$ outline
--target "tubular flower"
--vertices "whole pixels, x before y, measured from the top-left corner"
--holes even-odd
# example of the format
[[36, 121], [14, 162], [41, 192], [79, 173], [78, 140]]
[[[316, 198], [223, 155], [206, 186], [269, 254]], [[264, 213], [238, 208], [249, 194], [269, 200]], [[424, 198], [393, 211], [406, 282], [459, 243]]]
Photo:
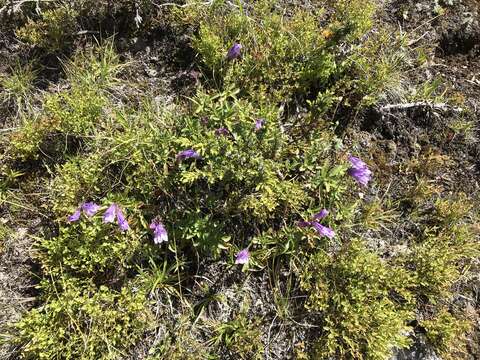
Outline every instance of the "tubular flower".
[[314, 221], [315, 220], [319, 220], [322, 219], [327, 216], [329, 212], [327, 211], [329, 210], [323, 209], [318, 213], [313, 216]]
[[77, 208], [73, 214], [69, 216], [68, 217], [68, 221], [71, 222], [75, 222], [79, 220], [81, 215], [81, 208]]
[[317, 231], [320, 236], [324, 236], [330, 238], [330, 239], [334, 237], [335, 236], [335, 232], [330, 228], [321, 224], [317, 221], [315, 220], [320, 220], [327, 216], [329, 212], [326, 209], [322, 209], [319, 213], [315, 214], [312, 221], [299, 221], [297, 224], [298, 226], [303, 228], [306, 227], [312, 227]]
[[129, 225], [121, 209], [117, 206], [117, 219], [118, 225], [121, 230], [122, 231], [126, 231], [130, 229]]
[[349, 160], [352, 166], [348, 169], [347, 173], [355, 179], [359, 183], [365, 187], [371, 179], [372, 172], [369, 169], [367, 165], [362, 160], [358, 158], [353, 156], [349, 156]]
[[105, 212], [103, 216], [103, 222], [105, 223], [109, 223], [114, 222], [116, 215], [116, 209], [117, 205], [115, 204], [111, 204]]
[[311, 224], [311, 226], [315, 228], [318, 233], [322, 236], [324, 236], [330, 238], [330, 239], [334, 237], [335, 235], [334, 231], [330, 228], [323, 225], [315, 221], [314, 220]]
[[126, 231], [130, 229], [129, 225], [121, 209], [117, 204], [113, 203], [108, 207], [103, 216], [103, 222], [106, 223], [110, 223], [114, 222], [116, 217], [119, 228], [123, 231]]
[[239, 58], [241, 55], [242, 45], [239, 43], [234, 43], [230, 49], [228, 51], [226, 57], [229, 60], [233, 60]]
[[154, 233], [154, 243], [156, 244], [160, 244], [163, 242], [167, 242], [168, 240], [168, 235], [166, 230], [163, 224], [159, 221], [154, 220], [150, 225], [150, 229], [152, 229]]
[[91, 217], [95, 215], [98, 211], [100, 208], [100, 206], [93, 202], [87, 202], [82, 205], [82, 209], [84, 213], [87, 217]]
[[180, 151], [177, 155], [176, 158], [181, 161], [189, 158], [200, 159], [201, 159], [201, 157], [195, 150], [191, 149], [187, 149], [187, 150]]
[[71, 222], [75, 222], [79, 220], [81, 216], [82, 211], [87, 217], [91, 217], [97, 213], [100, 207], [96, 204], [93, 202], [86, 202], [79, 206], [72, 215], [68, 216], [68, 221]]
[[247, 248], [245, 248], [237, 253], [236, 256], [235, 264], [245, 264], [249, 261], [250, 255], [250, 254]]

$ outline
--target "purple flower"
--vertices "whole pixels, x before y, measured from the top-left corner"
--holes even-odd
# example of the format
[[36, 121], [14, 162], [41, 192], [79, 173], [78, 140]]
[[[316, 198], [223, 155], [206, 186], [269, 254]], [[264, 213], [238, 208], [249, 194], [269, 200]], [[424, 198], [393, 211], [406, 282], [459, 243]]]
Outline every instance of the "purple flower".
[[129, 225], [121, 209], [117, 206], [117, 219], [118, 225], [121, 230], [122, 231], [126, 231], [130, 229]]
[[98, 211], [100, 207], [100, 206], [93, 202], [87, 202], [82, 205], [82, 207], [81, 207], [84, 213], [87, 217], [91, 217], [95, 215]]
[[363, 168], [367, 167], [367, 164], [357, 157], [351, 156], [348, 157], [348, 158], [354, 168]]
[[324, 236], [330, 238], [330, 239], [334, 237], [335, 236], [335, 232], [330, 228], [321, 224], [317, 221], [314, 220], [319, 220], [327, 216], [329, 212], [325, 209], [322, 209], [321, 211], [313, 216], [314, 221], [299, 221], [297, 224], [298, 226], [303, 228], [308, 227], [312, 227], [318, 232], [320, 236]]
[[227, 128], [221, 127], [223, 128], [219, 128], [215, 130], [215, 134], [218, 136], [225, 136], [229, 135], [229, 130]]
[[235, 264], [246, 264], [249, 260], [250, 254], [247, 248], [245, 248], [237, 253], [236, 256]]
[[300, 221], [296, 224], [298, 224], [298, 226], [304, 228], [304, 227], [308, 227], [312, 225], [312, 222], [308, 221]]
[[366, 186], [371, 179], [372, 172], [368, 169], [368, 167], [362, 160], [358, 158], [353, 156], [349, 156], [349, 160], [352, 165], [352, 167], [348, 169], [347, 173], [351, 176], [359, 183], [364, 186]]
[[314, 220], [311, 224], [320, 235], [323, 236], [330, 238], [330, 239], [334, 237], [335, 235], [334, 231], [330, 228], [322, 225], [319, 223], [315, 221]]
[[255, 122], [255, 131], [258, 131], [262, 129], [265, 123], [265, 120], [263, 119], [257, 119]]
[[117, 205], [115, 204], [111, 204], [107, 210], [105, 212], [103, 216], [103, 222], [105, 223], [109, 223], [114, 222], [116, 215], [116, 211]]
[[167, 242], [168, 240], [168, 235], [166, 230], [163, 224], [159, 221], [156, 221], [156, 220], [151, 223], [149, 227], [153, 230], [154, 234], [154, 243], [156, 244], [160, 244], [163, 242]]
[[177, 154], [176, 158], [181, 161], [182, 160], [189, 159], [187, 158], [201, 159], [201, 157], [195, 150], [191, 149], [187, 149], [182, 151]]
[[79, 220], [81, 215], [82, 210], [87, 217], [92, 217], [98, 211], [100, 207], [96, 204], [92, 202], [86, 202], [88, 203], [84, 203], [77, 208], [73, 214], [68, 217], [68, 221], [71, 222], [75, 222]]
[[233, 60], [238, 58], [241, 56], [241, 52], [242, 46], [240, 43], [234, 43], [232, 47], [228, 50], [226, 58], [229, 60]]
[[69, 216], [68, 217], [68, 221], [71, 222], [75, 222], [79, 220], [81, 215], [81, 208], [77, 208], [73, 214]]
[[313, 219], [318, 220], [322, 219], [328, 215], [329, 213], [329, 211], [325, 209], [322, 209], [321, 211], [313, 216]]
[[114, 222], [116, 217], [119, 228], [123, 231], [126, 231], [130, 229], [129, 225], [123, 213], [123, 212], [117, 204], [113, 203], [108, 208], [105, 212], [103, 216], [103, 222], [106, 223], [110, 223]]

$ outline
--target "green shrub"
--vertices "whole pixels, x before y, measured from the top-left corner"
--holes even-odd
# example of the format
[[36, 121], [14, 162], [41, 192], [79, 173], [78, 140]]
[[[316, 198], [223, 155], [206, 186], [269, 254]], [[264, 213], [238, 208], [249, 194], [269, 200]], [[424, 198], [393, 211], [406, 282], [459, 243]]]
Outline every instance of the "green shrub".
[[460, 271], [468, 265], [470, 261], [479, 255], [480, 248], [470, 225], [464, 224], [444, 228], [439, 234], [430, 234], [417, 245], [412, 246], [412, 252], [406, 256], [405, 260], [407, 264], [415, 269], [417, 280], [417, 293], [427, 297], [432, 302], [449, 296], [452, 285], [460, 278]]
[[[334, 1], [320, 2], [308, 9], [301, 6], [292, 6], [286, 16], [283, 7], [270, 0], [263, 0], [250, 4], [216, 1], [210, 6], [196, 5], [192, 2], [178, 14], [181, 23], [192, 24], [199, 30], [193, 35], [192, 46], [199, 54], [214, 87], [225, 87], [234, 86], [242, 90], [241, 94], [261, 102], [267, 99], [276, 103], [288, 103], [293, 97], [305, 100], [321, 114], [340, 101], [344, 105], [353, 106], [364, 99], [371, 103], [388, 84], [398, 71], [400, 63], [396, 45], [390, 54], [386, 54], [384, 45], [391, 40], [383, 33], [359, 45], [360, 38], [371, 29], [374, 8], [373, 1]], [[242, 44], [242, 57], [229, 62], [226, 58], [227, 51], [236, 42]], [[372, 62], [367, 60], [381, 53], [380, 62]]]
[[131, 230], [122, 233], [115, 224], [103, 224], [102, 219], [103, 213], [110, 203], [106, 203], [97, 214], [90, 218], [82, 217], [78, 222], [60, 227], [58, 236], [42, 240], [39, 245], [41, 250], [39, 255], [43, 269], [48, 275], [59, 275], [66, 273], [82, 277], [100, 278], [104, 280], [117, 276], [122, 276], [131, 263], [132, 257], [139, 251], [141, 243], [140, 239], [141, 233], [136, 232], [135, 217], [129, 215], [134, 211], [134, 202], [118, 201], [131, 226]]
[[467, 355], [466, 350], [467, 339], [466, 335], [471, 328], [471, 324], [468, 320], [457, 318], [445, 309], [441, 308], [435, 316], [436, 317], [430, 319], [421, 321], [420, 325], [425, 328], [427, 338], [430, 343], [442, 357], [442, 359], [451, 360], [462, 358]]
[[376, 255], [366, 250], [360, 241], [354, 240], [337, 253], [331, 255], [321, 250], [311, 257], [301, 274], [301, 286], [308, 293], [307, 309], [320, 315], [320, 334], [313, 346], [314, 358], [325, 358], [333, 356], [340, 358], [371, 359], [384, 359], [389, 356], [393, 347], [406, 347], [409, 343], [407, 336], [410, 331], [406, 324], [413, 316], [411, 309], [411, 295], [407, 288], [413, 280], [405, 270], [388, 265]]
[[97, 287], [75, 280], [64, 278], [57, 284], [44, 285], [50, 295], [50, 299], [45, 304], [26, 313], [20, 322], [16, 324], [17, 337], [16, 342], [22, 345], [21, 356], [26, 359], [80, 359], [84, 360], [111, 359], [118, 359], [131, 346], [135, 343], [148, 327], [148, 320], [151, 316], [145, 308], [145, 299], [143, 294], [133, 292], [128, 287], [124, 287], [118, 292], [103, 286]]
[[46, 10], [41, 13], [41, 19], [36, 21], [31, 19], [22, 27], [16, 31], [18, 37], [26, 42], [54, 52], [64, 49], [69, 45], [76, 27], [76, 18], [78, 14], [72, 7], [68, 5]]
[[222, 345], [226, 347], [232, 356], [234, 356], [239, 359], [247, 359], [258, 360], [263, 359], [263, 345], [261, 341], [261, 333], [258, 327], [258, 321], [247, 319], [246, 314], [241, 313], [234, 319], [230, 321], [216, 325], [214, 330], [214, 334], [211, 340], [217, 346]]

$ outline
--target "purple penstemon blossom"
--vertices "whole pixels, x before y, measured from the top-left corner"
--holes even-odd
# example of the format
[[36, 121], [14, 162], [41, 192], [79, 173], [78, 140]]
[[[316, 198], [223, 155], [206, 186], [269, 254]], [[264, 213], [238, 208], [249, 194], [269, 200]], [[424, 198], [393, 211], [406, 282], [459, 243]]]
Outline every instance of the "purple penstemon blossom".
[[334, 231], [330, 228], [321, 224], [320, 223], [316, 221], [312, 221], [312, 223], [311, 224], [320, 235], [323, 236], [330, 238], [330, 239], [334, 237], [335, 235]]
[[329, 213], [329, 211], [325, 209], [323, 209], [318, 213], [313, 216], [314, 221], [315, 220], [319, 220], [325, 218]]
[[298, 226], [303, 228], [306, 227], [312, 227], [317, 231], [320, 236], [324, 236], [330, 238], [330, 239], [334, 237], [335, 236], [335, 232], [330, 228], [319, 223], [317, 220], [320, 220], [327, 216], [329, 212], [325, 209], [322, 209], [319, 213], [315, 214], [312, 221], [300, 221], [298, 222]]
[[156, 244], [160, 244], [163, 242], [167, 242], [168, 240], [168, 234], [162, 222], [158, 221], [159, 220], [154, 220], [149, 226], [152, 231], [153, 229], [154, 235], [154, 243]]
[[122, 231], [126, 231], [130, 229], [129, 225], [124, 215], [122, 210], [117, 206], [117, 222], [119, 227]]
[[120, 229], [120, 230], [125, 231], [129, 230], [130, 228], [122, 210], [121, 209], [117, 204], [113, 203], [108, 207], [103, 216], [103, 222], [106, 223], [111, 223], [115, 221], [115, 217], [117, 220], [118, 225]]
[[103, 222], [106, 223], [110, 223], [115, 221], [117, 204], [111, 204], [107, 209], [104, 214], [103, 217]]
[[68, 221], [71, 222], [75, 222], [79, 220], [81, 215], [81, 208], [77, 208], [73, 214], [69, 216], [68, 217]]
[[237, 253], [236, 256], [235, 264], [244, 264], [248, 263], [250, 256], [250, 254], [247, 248], [245, 248]]
[[95, 215], [98, 211], [100, 207], [96, 203], [92, 202], [87, 202], [82, 204], [76, 209], [74, 213], [67, 218], [69, 222], [75, 222], [79, 220], [81, 216], [82, 211], [87, 217], [91, 217]]
[[241, 55], [242, 45], [239, 43], [234, 43], [230, 49], [228, 51], [226, 57], [229, 60], [233, 60], [239, 58]]
[[265, 120], [260, 118], [255, 121], [255, 131], [258, 131], [262, 129], [265, 124]]
[[367, 164], [357, 157], [349, 156], [348, 158], [352, 166], [346, 172], [355, 179], [359, 183], [365, 187], [371, 179], [372, 172], [368, 168]]
[[187, 149], [187, 150], [180, 151], [177, 155], [176, 158], [181, 161], [187, 159], [191, 158], [196, 159], [201, 159], [201, 156], [195, 150], [191, 149]]
[[91, 217], [95, 215], [98, 211], [100, 208], [100, 206], [93, 202], [87, 202], [82, 205], [82, 209], [84, 213], [87, 217]]

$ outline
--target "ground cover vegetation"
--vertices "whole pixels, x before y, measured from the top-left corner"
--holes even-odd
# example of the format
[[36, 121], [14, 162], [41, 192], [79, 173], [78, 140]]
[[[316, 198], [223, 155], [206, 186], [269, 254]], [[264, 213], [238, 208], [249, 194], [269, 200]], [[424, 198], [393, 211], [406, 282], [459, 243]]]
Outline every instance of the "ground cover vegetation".
[[[9, 265], [18, 242], [28, 259], [29, 301], [14, 317], [1, 318], [1, 356], [13, 359], [387, 359], [420, 343], [443, 359], [468, 358], [476, 323], [469, 281], [478, 274], [479, 236], [477, 197], [465, 187], [453, 186], [458, 164], [455, 151], [477, 141], [468, 103], [439, 80], [427, 80], [405, 87], [405, 73], [427, 61], [429, 48], [415, 48], [417, 33], [400, 31], [379, 20], [386, 4], [366, 0], [291, 2], [265, 0], [168, 3], [128, 0], [115, 2], [0, 1], [0, 28], [7, 41], [18, 43], [29, 56], [12, 55], [0, 78], [1, 140], [0, 149], [0, 260]], [[454, 119], [430, 135], [431, 141], [414, 140], [401, 162], [390, 159], [397, 146], [393, 141], [374, 141], [365, 134], [383, 131], [401, 107], [417, 110], [429, 129], [437, 129], [435, 111], [452, 114]], [[156, 54], [153, 60], [182, 74], [187, 81], [147, 82], [138, 68], [153, 47], [140, 44], [162, 36], [170, 43], [158, 52], [172, 51], [173, 57]], [[451, 2], [430, 2], [432, 14], [447, 12]], [[449, 153], [443, 144], [459, 144]]]

